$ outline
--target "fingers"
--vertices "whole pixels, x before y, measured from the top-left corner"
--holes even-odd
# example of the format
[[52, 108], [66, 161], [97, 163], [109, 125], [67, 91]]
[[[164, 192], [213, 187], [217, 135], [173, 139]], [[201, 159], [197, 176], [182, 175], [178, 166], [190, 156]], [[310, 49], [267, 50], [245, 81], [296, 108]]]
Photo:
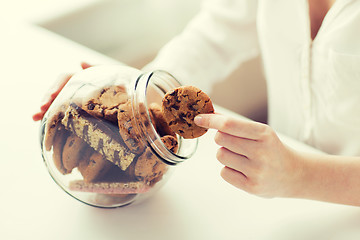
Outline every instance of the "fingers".
[[[32, 116], [33, 121], [38, 121], [42, 120], [42, 119], [52, 103], [74, 74], [64, 74], [66, 75], [61, 75], [55, 83], [50, 89], [48, 94], [45, 95], [44, 100], [43, 99], [44, 104], [42, 104], [40, 108], [40, 112], [37, 113]], [[85, 62], [82, 62], [81, 65], [82, 69], [86, 69], [90, 67], [92, 67], [93, 66]]]
[[225, 167], [221, 170], [221, 175], [224, 180], [236, 187], [249, 193], [264, 197], [269, 197], [287, 195], [286, 191], [292, 187], [289, 183], [291, 179], [295, 169], [289, 161], [289, 157], [286, 150], [275, 132], [268, 125], [247, 120], [229, 117], [219, 114], [200, 114], [195, 119], [195, 123], [202, 127], [217, 129], [218, 130], [215, 136], [215, 142], [221, 146], [217, 153], [217, 158]]
[[242, 155], [233, 152], [226, 148], [222, 147], [217, 151], [218, 152], [216, 156], [219, 162], [228, 167], [238, 171], [242, 173], [243, 175], [248, 176], [248, 174], [251, 170], [251, 163], [249, 159]]
[[40, 112], [38, 113], [37, 113], [32, 116], [33, 121], [38, 121], [42, 120], [42, 119], [44, 116], [45, 112]]
[[248, 157], [252, 156], [252, 152], [256, 151], [256, 147], [255, 144], [258, 143], [254, 140], [238, 137], [225, 133], [218, 131], [215, 136], [214, 139], [216, 143], [217, 144], [226, 148], [235, 153]]
[[37, 113], [32, 116], [32, 118], [34, 121], [38, 121], [42, 120], [42, 119], [49, 108], [50, 106], [53, 102], [60, 92], [72, 77], [72, 74], [64, 74], [66, 75], [61, 75], [45, 96], [43, 102], [44, 102], [40, 107], [40, 112]]
[[244, 138], [256, 140], [261, 138], [264, 132], [267, 129], [265, 124], [260, 123], [249, 120], [234, 118], [226, 116], [219, 114], [200, 114], [195, 117], [194, 121], [197, 125], [205, 128], [209, 128], [216, 129], [222, 132], [236, 136]]
[[90, 67], [91, 67], [93, 66], [85, 62], [81, 62], [81, 65], [82, 69], [86, 69]]
[[238, 188], [241, 189], [245, 190], [248, 182], [248, 178], [242, 173], [233, 169], [228, 167], [224, 167], [221, 171], [221, 176], [225, 181]]

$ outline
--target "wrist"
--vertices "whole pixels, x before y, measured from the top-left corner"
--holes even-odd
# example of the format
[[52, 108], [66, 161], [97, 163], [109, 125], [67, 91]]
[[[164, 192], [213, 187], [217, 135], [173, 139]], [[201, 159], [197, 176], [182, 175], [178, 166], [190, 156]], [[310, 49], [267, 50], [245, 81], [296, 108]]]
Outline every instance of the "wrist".
[[359, 176], [360, 168], [360, 157], [351, 157], [337, 156], [325, 154], [315, 154], [295, 151], [290, 149], [288, 158], [292, 168], [290, 169], [287, 180], [287, 188], [283, 197], [309, 199], [337, 203], [360, 206], [360, 180]]
[[322, 200], [326, 199], [327, 191], [329, 182], [329, 176], [333, 176], [334, 165], [332, 166], [333, 162], [328, 159], [328, 155], [306, 153], [302, 152], [297, 152], [295, 153], [298, 165], [298, 169], [294, 175], [295, 179], [294, 191], [291, 197], [294, 198], [313, 199]]
[[290, 153], [289, 160], [291, 163], [291, 171], [289, 171], [289, 178], [288, 185], [289, 185], [287, 193], [285, 197], [294, 198], [303, 198], [307, 195], [308, 187], [312, 183], [311, 176], [312, 175], [310, 172], [311, 158], [304, 153], [298, 152], [292, 149], [288, 149]]

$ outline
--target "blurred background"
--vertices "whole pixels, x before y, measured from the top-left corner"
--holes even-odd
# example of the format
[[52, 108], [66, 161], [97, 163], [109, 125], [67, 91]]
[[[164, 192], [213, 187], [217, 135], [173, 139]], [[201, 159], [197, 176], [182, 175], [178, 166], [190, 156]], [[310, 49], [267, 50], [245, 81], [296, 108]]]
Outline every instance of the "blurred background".
[[[37, 25], [96, 51], [133, 67], [140, 68], [152, 60], [163, 45], [182, 30], [190, 19], [197, 13], [200, 8], [202, 0], [69, 0], [14, 0], [10, 1], [0, 0], [0, 13], [6, 21], [24, 21]], [[260, 122], [266, 122], [267, 116], [266, 87], [262, 71], [261, 58], [256, 58], [242, 65], [222, 83], [218, 83], [209, 94], [215, 103]]]

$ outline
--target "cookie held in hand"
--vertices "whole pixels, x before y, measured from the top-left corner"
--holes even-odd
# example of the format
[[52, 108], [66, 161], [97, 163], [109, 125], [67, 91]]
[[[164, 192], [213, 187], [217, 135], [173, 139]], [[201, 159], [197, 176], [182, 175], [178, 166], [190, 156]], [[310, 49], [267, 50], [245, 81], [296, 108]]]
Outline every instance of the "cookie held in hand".
[[194, 122], [194, 118], [199, 114], [214, 113], [214, 109], [211, 100], [209, 96], [201, 90], [193, 86], [182, 86], [171, 91], [165, 94], [162, 103], [162, 107], [164, 116], [170, 127], [174, 132], [183, 137], [187, 139], [200, 137], [207, 132], [207, 129], [202, 127], [197, 126]]

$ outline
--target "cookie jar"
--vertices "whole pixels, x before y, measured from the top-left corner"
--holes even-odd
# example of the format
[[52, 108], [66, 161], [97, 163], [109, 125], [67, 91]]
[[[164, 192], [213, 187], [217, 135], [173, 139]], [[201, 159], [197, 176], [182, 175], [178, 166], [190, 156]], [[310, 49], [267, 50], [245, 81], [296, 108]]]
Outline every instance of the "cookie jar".
[[165, 183], [176, 165], [190, 158], [197, 148], [197, 139], [185, 139], [172, 132], [164, 120], [161, 109], [161, 102], [165, 93], [181, 85], [175, 78], [165, 71], [156, 71], [145, 73], [131, 67], [120, 65], [107, 65], [91, 67], [74, 75], [56, 98], [42, 120], [40, 138], [42, 155], [47, 168], [54, 181], [67, 193], [76, 199], [92, 206], [108, 208], [120, 207], [143, 200], [150, 196]]

